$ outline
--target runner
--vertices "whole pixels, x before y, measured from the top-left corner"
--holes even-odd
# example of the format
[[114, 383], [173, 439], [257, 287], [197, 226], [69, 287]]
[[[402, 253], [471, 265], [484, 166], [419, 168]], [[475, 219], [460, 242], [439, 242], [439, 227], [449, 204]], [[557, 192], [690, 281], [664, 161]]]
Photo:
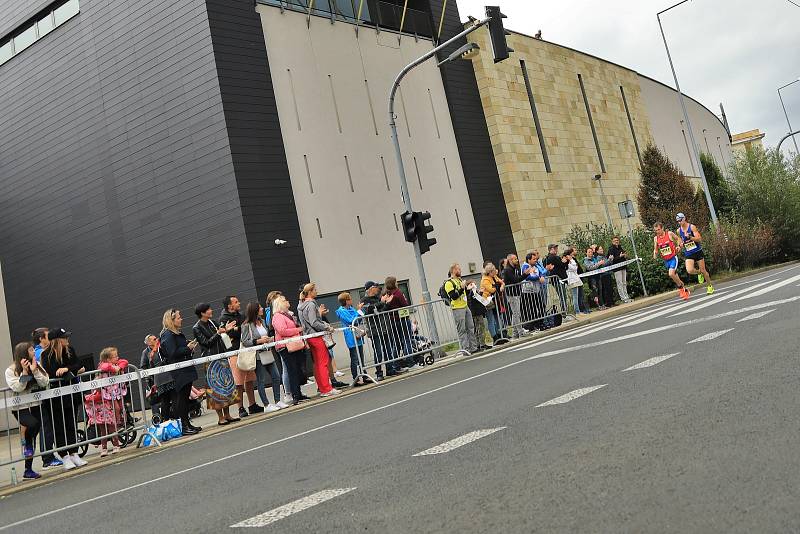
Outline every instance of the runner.
[[664, 262], [670, 277], [677, 285], [680, 297], [686, 301], [689, 297], [689, 292], [677, 274], [678, 261], [677, 252], [680, 245], [676, 246], [676, 242], [680, 243], [679, 238], [671, 231], [665, 231], [663, 223], [657, 221], [654, 225], [655, 236], [654, 241], [653, 259], [657, 259], [660, 256]]
[[678, 233], [683, 242], [686, 269], [688, 274], [692, 275], [697, 274], [699, 284], [708, 283], [707, 288], [707, 295], [713, 294], [714, 289], [711, 283], [711, 279], [705, 264], [704, 255], [701, 244], [702, 238], [700, 233], [695, 225], [689, 223], [683, 213], [677, 213], [676, 220], [679, 224]]

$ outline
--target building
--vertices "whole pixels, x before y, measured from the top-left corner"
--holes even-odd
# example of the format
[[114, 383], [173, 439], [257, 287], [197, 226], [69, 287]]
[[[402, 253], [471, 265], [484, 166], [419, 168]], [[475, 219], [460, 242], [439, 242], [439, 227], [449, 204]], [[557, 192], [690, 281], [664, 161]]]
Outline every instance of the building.
[[732, 135], [731, 149], [738, 154], [745, 154], [746, 152], [756, 148], [763, 150], [763, 138], [767, 135], [758, 129], [748, 131]]
[[[278, 288], [295, 301], [301, 283], [313, 279], [331, 308], [338, 291], [358, 289], [367, 280], [395, 274], [415, 302], [421, 289], [412, 254], [398, 223], [403, 206], [389, 133], [386, 101], [393, 78], [403, 66], [464, 26], [454, 3], [441, 0], [329, 0], [309, 4], [299, 0], [231, 0], [139, 1], [61, 0], [34, 6], [27, 0], [6, 0], [0, 7], [0, 72], [7, 128], [0, 131], [0, 179], [4, 192], [0, 212], [4, 236], [0, 246], [12, 336], [16, 341], [41, 324], [70, 327], [79, 352], [95, 351], [112, 343], [134, 357], [145, 334], [159, 331], [163, 310], [178, 306], [190, 327], [194, 303], [208, 301], [219, 311], [224, 294], [237, 294], [245, 303]], [[653, 139], [691, 176], [674, 90], [627, 69], [564, 47], [514, 34], [511, 46], [520, 51], [503, 63], [489, 66], [485, 50], [479, 60], [451, 62], [438, 69], [433, 60], [415, 69], [403, 83], [397, 109], [403, 155], [415, 208], [430, 211], [439, 243], [424, 258], [430, 287], [435, 291], [451, 263], [458, 260], [467, 272], [479, 272], [483, 260], [559, 240], [570, 223], [603, 222], [604, 216], [591, 176], [603, 173], [610, 204], [635, 193], [638, 144]], [[691, 100], [694, 127], [707, 130], [711, 142], [725, 130], [711, 112]], [[519, 59], [524, 59], [544, 143], [539, 142]], [[552, 172], [545, 170], [541, 147], [546, 147]]]

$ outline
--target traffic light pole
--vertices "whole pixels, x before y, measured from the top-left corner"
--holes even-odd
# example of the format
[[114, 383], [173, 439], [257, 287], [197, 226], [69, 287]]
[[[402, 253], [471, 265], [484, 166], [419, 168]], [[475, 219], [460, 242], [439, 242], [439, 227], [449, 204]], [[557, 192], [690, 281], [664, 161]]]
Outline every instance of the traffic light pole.
[[[388, 107], [389, 111], [391, 135], [395, 149], [397, 161], [402, 195], [406, 211], [412, 213], [413, 209], [408, 187], [396, 123], [396, 116], [394, 111], [396, 94], [402, 80], [411, 70], [437, 54], [441, 50], [449, 46], [489, 22], [491, 17], [478, 21], [469, 28], [431, 50], [405, 67], [396, 77], [390, 91]], [[418, 239], [413, 243], [416, 261], [419, 274], [424, 302], [430, 302], [431, 299]]]

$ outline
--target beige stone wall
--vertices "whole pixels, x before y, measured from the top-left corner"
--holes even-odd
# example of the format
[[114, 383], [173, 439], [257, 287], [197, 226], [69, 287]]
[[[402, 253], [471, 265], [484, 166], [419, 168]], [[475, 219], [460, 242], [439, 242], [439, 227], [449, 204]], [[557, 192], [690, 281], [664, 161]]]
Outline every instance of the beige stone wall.
[[[508, 60], [494, 65], [487, 31], [479, 30], [470, 37], [481, 46], [481, 55], [472, 61], [475, 72], [517, 248], [521, 252], [534, 248], [542, 249], [548, 242], [560, 242], [574, 224], [601, 223], [607, 221], [599, 186], [592, 178], [601, 171], [577, 75], [582, 75], [607, 172], [603, 184], [613, 224], [621, 228], [625, 223], [619, 216], [617, 203], [637, 194], [639, 163], [620, 90], [623, 86], [641, 150], [652, 136], [643, 103], [637, 73], [570, 49], [518, 34], [509, 35], [509, 45], [515, 51]], [[526, 63], [552, 169], [551, 173], [546, 172], [519, 60]]]

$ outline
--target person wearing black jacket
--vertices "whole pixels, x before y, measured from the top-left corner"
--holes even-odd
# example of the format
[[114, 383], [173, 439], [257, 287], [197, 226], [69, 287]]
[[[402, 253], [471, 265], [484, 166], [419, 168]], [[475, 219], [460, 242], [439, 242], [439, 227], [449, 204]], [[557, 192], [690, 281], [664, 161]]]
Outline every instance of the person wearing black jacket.
[[[198, 344], [196, 340], [187, 343], [186, 337], [181, 333], [182, 319], [181, 312], [176, 309], [169, 309], [164, 314], [162, 320], [163, 329], [160, 335], [160, 351], [165, 364], [171, 364], [181, 362], [192, 359], [192, 353]], [[170, 371], [174, 383], [173, 396], [174, 407], [173, 415], [181, 420], [183, 435], [192, 435], [200, 431], [202, 427], [197, 427], [191, 424], [189, 418], [189, 398], [193, 381], [197, 379], [198, 375], [194, 366], [190, 366]]]
[[567, 277], [567, 264], [563, 262], [558, 252], [558, 244], [548, 244], [548, 255], [543, 262], [545, 266], [552, 264], [552, 274], [558, 276], [558, 280], [551, 279], [551, 284], [558, 294], [561, 306], [559, 313], [566, 313], [567, 309], [566, 303], [565, 284]]
[[[87, 464], [78, 455], [76, 424], [76, 411], [82, 407], [81, 393], [72, 393], [57, 397], [45, 402], [45, 406], [49, 410], [56, 446], [66, 471]], [[64, 388], [71, 385], [77, 381], [76, 375], [86, 372], [69, 341], [71, 333], [62, 328], [49, 330], [50, 345], [42, 352], [40, 359], [41, 366], [51, 379], [51, 388]]]
[[[616, 284], [617, 290], [621, 300], [625, 303], [632, 302], [627, 291], [627, 267], [623, 266], [612, 271]], [[612, 237], [612, 244], [608, 250], [608, 258], [614, 264], [618, 264], [628, 260], [627, 253], [621, 246], [619, 236]]]
[[[256, 403], [255, 396], [255, 383], [257, 378], [255, 371], [243, 371], [239, 369], [237, 364], [238, 356], [229, 357], [229, 362], [238, 394], [239, 402], [239, 417], [243, 418], [251, 414], [263, 412], [263, 408]], [[227, 334], [230, 338], [232, 345], [229, 350], [239, 350], [241, 343], [241, 326], [246, 319], [240, 310], [241, 306], [239, 299], [233, 295], [225, 297], [223, 301], [223, 311], [216, 323], [222, 325], [234, 322], [235, 326], [227, 330]], [[251, 409], [250, 413], [245, 407], [245, 392]]]
[[[206, 303], [201, 303], [195, 306], [195, 313], [198, 319], [192, 330], [201, 352], [200, 357], [209, 356], [224, 353], [225, 349], [221, 339], [221, 334], [225, 333], [236, 324], [232, 321], [223, 325], [217, 325], [211, 319], [213, 311], [210, 305]], [[224, 396], [212, 389], [215, 395], [207, 395], [207, 401], [208, 407], [216, 411], [218, 418], [218, 426], [224, 426], [240, 420], [237, 418], [233, 418], [230, 413], [230, 406], [234, 401], [233, 397]], [[225, 367], [229, 365], [227, 360], [223, 359], [213, 364]], [[206, 370], [212, 364], [206, 365]], [[229, 371], [222, 369], [226, 374]]]
[[383, 314], [376, 317], [370, 317], [388, 310], [393, 297], [389, 295], [380, 295], [380, 285], [373, 281], [369, 281], [365, 283], [365, 295], [362, 300], [362, 306], [361, 310], [365, 316], [365, 322], [372, 341], [375, 353], [376, 373], [376, 381], [382, 381], [384, 376], [382, 367], [380, 364], [383, 360], [387, 360], [386, 369], [386, 376], [392, 376], [398, 374], [400, 365], [396, 362], [389, 362], [395, 359], [394, 352], [394, 346], [388, 329], [389, 323], [389, 314]]
[[512, 337], [517, 339], [526, 333], [522, 327], [522, 318], [520, 306], [521, 292], [521, 284], [530, 272], [521, 272], [520, 266], [518, 258], [515, 254], [508, 254], [506, 265], [502, 272], [502, 278], [505, 285], [505, 296], [511, 310], [511, 325], [513, 330]]

